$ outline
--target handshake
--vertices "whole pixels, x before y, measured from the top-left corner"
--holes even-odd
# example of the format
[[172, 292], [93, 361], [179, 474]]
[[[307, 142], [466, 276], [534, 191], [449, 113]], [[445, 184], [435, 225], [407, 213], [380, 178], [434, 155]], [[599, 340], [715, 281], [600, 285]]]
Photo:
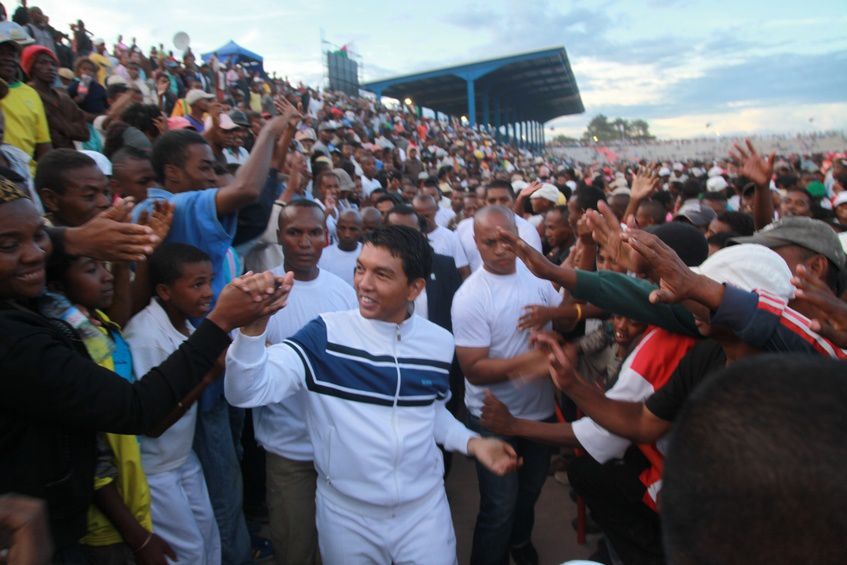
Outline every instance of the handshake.
[[290, 272], [281, 277], [275, 276], [270, 272], [266, 272], [255, 274], [251, 272], [246, 273], [230, 282], [221, 292], [214, 308], [207, 317], [211, 321], [228, 333], [236, 328], [253, 324], [264, 320], [285, 306], [293, 284], [293, 273]]

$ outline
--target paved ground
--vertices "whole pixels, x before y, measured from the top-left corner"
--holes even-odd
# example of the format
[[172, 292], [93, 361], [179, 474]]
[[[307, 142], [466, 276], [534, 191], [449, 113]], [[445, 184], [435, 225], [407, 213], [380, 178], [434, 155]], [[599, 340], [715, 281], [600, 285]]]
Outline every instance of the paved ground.
[[[540, 565], [557, 565], [570, 559], [584, 559], [595, 549], [597, 540], [597, 536], [589, 536], [587, 545], [581, 546], [576, 543], [576, 534], [570, 523], [576, 516], [576, 506], [568, 497], [568, 488], [555, 480], [550, 476], [547, 480], [536, 507], [536, 517], [533, 538], [533, 542], [540, 555]], [[447, 492], [453, 514], [454, 527], [456, 532], [459, 564], [465, 564], [469, 562], [473, 531], [479, 501], [477, 480], [473, 462], [466, 458], [453, 455], [453, 467], [446, 483]]]

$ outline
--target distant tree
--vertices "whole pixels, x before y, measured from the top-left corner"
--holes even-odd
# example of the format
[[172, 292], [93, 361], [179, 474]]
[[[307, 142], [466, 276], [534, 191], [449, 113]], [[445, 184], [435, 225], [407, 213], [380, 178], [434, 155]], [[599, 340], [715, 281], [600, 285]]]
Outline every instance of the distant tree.
[[649, 125], [646, 121], [639, 119], [629, 121], [622, 118], [616, 118], [610, 121], [609, 118], [602, 114], [597, 114], [588, 124], [581, 138], [585, 142], [592, 142], [607, 143], [613, 141], [628, 140], [643, 140], [654, 139], [649, 130]]
[[561, 134], [556, 136], [552, 140], [553, 143], [558, 143], [563, 144], [572, 143], [578, 141], [576, 138], [571, 137]]

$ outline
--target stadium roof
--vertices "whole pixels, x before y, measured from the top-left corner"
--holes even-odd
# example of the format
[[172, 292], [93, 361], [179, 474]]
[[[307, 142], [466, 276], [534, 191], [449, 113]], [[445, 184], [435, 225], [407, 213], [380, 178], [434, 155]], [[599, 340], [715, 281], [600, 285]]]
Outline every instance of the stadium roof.
[[[584, 112], [584, 106], [565, 49], [559, 47], [487, 60], [370, 82], [362, 85], [363, 89], [400, 100], [411, 98], [415, 104], [454, 116], [467, 115], [472, 125], [478, 121], [497, 125], [522, 120], [543, 123], [559, 116]], [[467, 103], [472, 99], [474, 104]]]

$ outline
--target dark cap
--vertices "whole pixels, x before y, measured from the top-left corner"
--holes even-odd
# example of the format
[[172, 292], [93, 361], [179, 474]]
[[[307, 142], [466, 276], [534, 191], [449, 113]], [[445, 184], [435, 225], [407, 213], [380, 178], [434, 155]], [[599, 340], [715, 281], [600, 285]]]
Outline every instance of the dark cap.
[[235, 124], [243, 127], [250, 128], [250, 122], [244, 112], [240, 110], [232, 110], [229, 114], [229, 116]]
[[837, 269], [842, 270], [847, 266], [847, 257], [834, 230], [822, 221], [805, 217], [787, 217], [770, 224], [751, 236], [733, 238], [732, 241], [740, 243], [757, 243], [773, 249], [789, 245], [795, 245], [808, 249], [829, 259]]
[[699, 265], [708, 258], [708, 244], [704, 235], [699, 229], [686, 222], [670, 222], [665, 224], [650, 226], [644, 230], [656, 236], [676, 253], [685, 264], [690, 267]]
[[683, 211], [674, 218], [674, 221], [685, 221], [697, 227], [704, 227], [709, 225], [717, 216], [716, 212], [710, 207], [701, 205], [699, 209], [692, 208]]

